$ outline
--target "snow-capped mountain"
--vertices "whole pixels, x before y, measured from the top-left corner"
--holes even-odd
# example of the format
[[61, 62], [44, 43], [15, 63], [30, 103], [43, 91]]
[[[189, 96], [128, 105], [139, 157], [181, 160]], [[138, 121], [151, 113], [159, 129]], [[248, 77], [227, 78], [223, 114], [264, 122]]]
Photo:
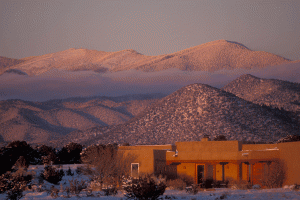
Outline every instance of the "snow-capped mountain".
[[[231, 140], [240, 140], [260, 142], [273, 142], [289, 134], [299, 134], [299, 127], [296, 121], [290, 117], [287, 112], [265, 106], [261, 106], [242, 99], [232, 94], [210, 86], [202, 84], [191, 84], [165, 97], [135, 117], [123, 124], [112, 126], [104, 129], [100, 127], [74, 133], [74, 135], [82, 135], [71, 141], [79, 142], [94, 143], [119, 143], [142, 144], [160, 144], [173, 143], [177, 141], [196, 141], [201, 139], [204, 135], [208, 135], [212, 138], [219, 135], [224, 135]], [[73, 133], [71, 131], [69, 139]]]
[[60, 52], [27, 58], [22, 59], [19, 64], [17, 59], [13, 66], [12, 64], [6, 67], [0, 68], [0, 74], [12, 69], [21, 71], [31, 76], [41, 74], [49, 71], [52, 69], [57, 69], [71, 71], [84, 71], [89, 70], [97, 72], [104, 72], [109, 71], [113, 72], [133, 69], [147, 71], [156, 71], [165, 70], [171, 68], [176, 68], [181, 70], [204, 71], [230, 70], [244, 68], [242, 69], [262, 68], [268, 66], [272, 66], [292, 62], [284, 58], [270, 53], [259, 51], [253, 51], [241, 44], [224, 40], [217, 40], [170, 54], [155, 56], [149, 56], [143, 55], [133, 50], [126, 50], [115, 52], [108, 52], [83, 49], [70, 49]]

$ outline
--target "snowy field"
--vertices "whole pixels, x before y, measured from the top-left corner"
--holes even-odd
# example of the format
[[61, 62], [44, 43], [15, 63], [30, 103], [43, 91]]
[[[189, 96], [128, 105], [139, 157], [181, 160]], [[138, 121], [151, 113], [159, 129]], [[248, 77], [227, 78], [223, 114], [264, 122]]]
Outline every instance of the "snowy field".
[[[275, 200], [280, 199], [300, 199], [300, 190], [293, 190], [286, 186], [284, 188], [270, 189], [258, 189], [238, 190], [225, 188], [209, 189], [200, 191], [195, 195], [188, 193], [184, 191], [174, 190], [170, 190], [167, 188], [162, 198], [165, 199], [183, 199], [190, 200], [213, 199], [213, 200], [220, 199], [242, 199], [246, 200], [255, 199], [259, 199], [264, 200], [271, 199]], [[114, 196], [104, 196], [103, 192], [98, 192], [96, 191], [89, 194], [89, 198], [87, 192], [83, 191], [78, 195], [71, 194], [68, 198], [66, 192], [61, 190], [61, 187], [65, 187], [69, 186], [69, 180], [73, 180], [77, 179], [79, 181], [84, 180], [88, 181], [88, 177], [76, 174], [75, 172], [76, 168], [81, 165], [65, 165], [61, 168], [63, 168], [65, 172], [70, 168], [74, 174], [73, 176], [69, 176], [65, 175], [60, 183], [62, 184], [55, 185], [51, 184], [44, 180], [44, 184], [43, 188], [50, 191], [50, 188], [53, 186], [59, 190], [58, 197], [55, 198], [51, 196], [49, 192], [44, 191], [40, 192], [36, 191], [27, 191], [23, 192], [23, 196], [21, 200], [49, 199], [69, 199], [71, 200], [76, 199], [89, 200], [93, 199], [112, 200], [125, 200], [124, 192], [120, 191]], [[38, 175], [44, 168], [44, 166], [30, 166], [28, 171], [34, 171]], [[6, 193], [0, 195], [0, 200], [6, 199]], [[38, 181], [36, 177], [31, 183], [38, 185]]]
[[[201, 191], [194, 195], [189, 194], [184, 191], [166, 190], [162, 198], [165, 199], [178, 199], [195, 200], [210, 199], [214, 200], [219, 199], [227, 199], [232, 200], [236, 199], [251, 200], [249, 199], [265, 200], [274, 199], [272, 200], [283, 199], [289, 199], [300, 200], [300, 191], [292, 191], [289, 189], [278, 188], [280, 189], [262, 189], [258, 190], [254, 189], [248, 190], [243, 190], [221, 189], [217, 189], [214, 191]], [[64, 197], [63, 194], [59, 193], [59, 197], [55, 199], [59, 200], [65, 199], [69, 199], [71, 200], [75, 199], [90, 200], [94, 199], [111, 200], [125, 200], [124, 195], [120, 190], [116, 196], [97, 196], [97, 192], [94, 192], [94, 197], [88, 197], [83, 193], [77, 196], [74, 195], [69, 198]], [[24, 196], [20, 199], [23, 200], [48, 199], [54, 199], [54, 198], [50, 196], [47, 192], [24, 192]], [[0, 194], [0, 199], [6, 199], [6, 196], [4, 194]]]

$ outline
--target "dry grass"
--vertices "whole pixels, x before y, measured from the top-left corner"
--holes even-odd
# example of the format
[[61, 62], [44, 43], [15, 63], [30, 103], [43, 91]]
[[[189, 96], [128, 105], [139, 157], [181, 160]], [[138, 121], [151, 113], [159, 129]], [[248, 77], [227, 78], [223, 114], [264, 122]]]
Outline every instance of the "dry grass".
[[170, 189], [180, 190], [184, 190], [186, 187], [187, 186], [185, 182], [181, 179], [175, 179], [173, 180], [168, 180], [167, 183], [167, 187]]
[[186, 189], [187, 186], [191, 186], [193, 183], [193, 178], [187, 175], [183, 174], [179, 174], [176, 179], [171, 179], [167, 181], [166, 185], [171, 189], [179, 190], [183, 190]]
[[240, 181], [235, 180], [231, 179], [233, 180], [229, 180], [228, 187], [232, 189], [246, 190], [251, 188], [251, 184], [247, 181], [243, 180], [238, 180]]

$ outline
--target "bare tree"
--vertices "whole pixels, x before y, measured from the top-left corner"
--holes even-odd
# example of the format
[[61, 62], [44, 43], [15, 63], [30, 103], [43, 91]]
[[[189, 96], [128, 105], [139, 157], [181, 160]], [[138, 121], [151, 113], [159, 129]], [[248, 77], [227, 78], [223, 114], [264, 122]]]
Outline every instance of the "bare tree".
[[268, 171], [264, 177], [263, 178], [263, 185], [267, 187], [268, 188], [277, 188], [282, 187], [283, 184], [286, 178], [286, 172], [285, 170], [286, 168], [283, 162], [281, 161], [274, 161], [276, 162], [272, 162], [268, 167]]
[[116, 186], [120, 185], [123, 178], [130, 176], [130, 164], [135, 160], [134, 156], [129, 154], [125, 155], [122, 151], [118, 151], [118, 145], [92, 145], [84, 150], [81, 155], [81, 160], [82, 158], [83, 163], [93, 166], [91, 171], [92, 173], [93, 179], [100, 183], [101, 189], [103, 185], [110, 186]]

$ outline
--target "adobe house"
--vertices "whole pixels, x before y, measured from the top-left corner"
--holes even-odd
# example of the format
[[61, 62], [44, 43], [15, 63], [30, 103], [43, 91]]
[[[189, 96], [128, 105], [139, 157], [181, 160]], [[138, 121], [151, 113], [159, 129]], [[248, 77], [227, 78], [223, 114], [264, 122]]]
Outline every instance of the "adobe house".
[[199, 184], [206, 180], [222, 181], [229, 180], [242, 180], [250, 182], [252, 184], [261, 184], [265, 177], [270, 171], [270, 166], [275, 163], [280, 163], [280, 168], [285, 175], [283, 184], [287, 185], [296, 184], [300, 184], [300, 142], [292, 142], [273, 144], [243, 144], [239, 141], [211, 141], [207, 138], [203, 138], [201, 141], [187, 142], [176, 142], [175, 145], [152, 145], [130, 146], [122, 146], [118, 149], [126, 154], [135, 155], [136, 159], [131, 165], [131, 172], [134, 177], [143, 174], [152, 173], [157, 175], [161, 174], [174, 178], [179, 174], [187, 175], [193, 178], [195, 183]]
[[136, 177], [143, 174], [165, 174], [167, 173], [166, 166], [166, 154], [168, 151], [172, 151], [172, 152], [176, 150], [174, 145], [143, 145], [139, 146], [120, 146], [118, 150], [122, 152], [126, 157], [128, 154], [133, 156], [132, 157], [136, 160], [131, 164], [131, 176]]

